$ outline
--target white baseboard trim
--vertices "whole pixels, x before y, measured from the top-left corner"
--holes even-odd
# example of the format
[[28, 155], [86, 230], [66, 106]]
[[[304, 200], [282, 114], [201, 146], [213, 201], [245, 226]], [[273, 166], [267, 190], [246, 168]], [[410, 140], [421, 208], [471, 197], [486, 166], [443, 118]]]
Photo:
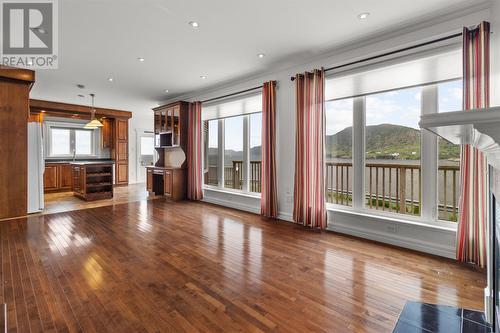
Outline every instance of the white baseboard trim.
[[289, 222], [293, 222], [293, 214], [286, 212], [280, 211], [279, 210], [277, 219]]
[[[342, 214], [337, 216], [336, 221], [332, 221], [329, 217], [328, 230], [340, 233], [410, 249], [443, 257], [454, 259], [456, 255], [454, 246], [449, 239], [455, 239], [455, 232], [453, 231], [436, 228], [424, 228], [421, 226], [414, 226], [410, 224], [402, 224], [398, 229], [398, 233], [388, 232], [387, 223], [392, 224], [394, 223], [372, 217], [356, 216], [354, 220], [344, 220]], [[260, 215], [260, 199], [256, 199], [254, 205], [251, 199], [244, 202], [237, 200], [233, 197], [215, 194], [216, 195], [206, 195], [203, 201], [209, 203]], [[279, 211], [278, 219], [289, 222], [293, 222], [293, 215], [289, 212]], [[434, 234], [434, 239], [438, 239], [438, 241], [427, 241], [428, 238], [426, 233]], [[347, 216], [353, 216], [353, 213]], [[443, 242], [446, 238], [447, 242]]]
[[260, 206], [258, 207], [237, 202], [225, 200], [223, 199], [210, 197], [206, 197], [201, 201], [214, 204], [239, 210], [245, 211], [256, 214], [260, 214]]
[[336, 232], [384, 243], [393, 245], [435, 255], [452, 259], [456, 259], [455, 247], [445, 246], [400, 235], [383, 233], [364, 228], [352, 226], [338, 225], [330, 223], [327, 229]]

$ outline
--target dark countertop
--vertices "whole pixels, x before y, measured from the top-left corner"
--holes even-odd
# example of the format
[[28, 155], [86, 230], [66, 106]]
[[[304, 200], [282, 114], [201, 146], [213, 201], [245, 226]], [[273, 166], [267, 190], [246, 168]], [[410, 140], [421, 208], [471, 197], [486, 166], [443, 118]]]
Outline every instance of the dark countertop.
[[107, 164], [112, 164], [116, 163], [112, 160], [91, 160], [87, 161], [74, 161], [69, 162], [69, 164], [74, 165], [88, 165]]
[[185, 169], [187, 168], [176, 167], [172, 167], [166, 166], [162, 167], [156, 166], [145, 166], [146, 168], [153, 169], [170, 170], [180, 170]]
[[47, 159], [49, 160], [45, 160], [45, 164], [80, 164], [84, 163], [86, 164], [105, 163], [115, 163], [115, 161], [110, 159], [92, 159], [78, 160], [72, 161], [74, 160], [53, 160]]

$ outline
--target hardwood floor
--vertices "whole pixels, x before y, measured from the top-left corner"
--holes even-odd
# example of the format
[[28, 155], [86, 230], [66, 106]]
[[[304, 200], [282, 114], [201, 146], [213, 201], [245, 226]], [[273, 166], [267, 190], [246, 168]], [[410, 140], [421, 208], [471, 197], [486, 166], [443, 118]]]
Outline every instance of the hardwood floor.
[[451, 261], [332, 233], [317, 233], [287, 222], [268, 221], [252, 214], [201, 203], [173, 202], [157, 199], [0, 222], [1, 278], [0, 301], [8, 304], [8, 328], [10, 332], [107, 332], [391, 332], [407, 299], [481, 310], [486, 274]]
[[86, 201], [74, 196], [72, 192], [47, 193], [44, 195], [45, 207], [44, 211], [40, 214], [51, 214], [70, 211], [99, 207], [151, 199], [146, 190], [146, 184], [131, 184], [127, 186], [118, 186], [114, 188], [114, 194], [113, 198], [94, 201]]

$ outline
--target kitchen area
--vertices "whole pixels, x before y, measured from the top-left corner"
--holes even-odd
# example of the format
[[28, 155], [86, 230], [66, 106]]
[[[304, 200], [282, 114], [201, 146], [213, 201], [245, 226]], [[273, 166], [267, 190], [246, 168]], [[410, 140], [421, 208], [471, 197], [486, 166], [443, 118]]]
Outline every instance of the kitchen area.
[[35, 100], [30, 100], [30, 112], [28, 126], [28, 213], [50, 213], [80, 208], [93, 207], [112, 202], [115, 192], [121, 193], [119, 187], [128, 185], [128, 121], [131, 117], [131, 113], [127, 111], [98, 108], [94, 107], [93, 96], [89, 96], [93, 99], [91, 106]]

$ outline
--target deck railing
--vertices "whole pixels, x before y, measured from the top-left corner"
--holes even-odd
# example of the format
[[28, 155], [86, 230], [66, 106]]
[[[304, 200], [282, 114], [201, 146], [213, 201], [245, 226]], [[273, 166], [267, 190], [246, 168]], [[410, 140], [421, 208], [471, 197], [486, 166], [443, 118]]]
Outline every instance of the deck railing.
[[[365, 177], [366, 181], [365, 192], [366, 206], [372, 209], [414, 215], [420, 215], [422, 198], [421, 179], [421, 165], [389, 163], [367, 163], [365, 169]], [[327, 202], [348, 206], [352, 206], [352, 163], [339, 163], [327, 162], [326, 167], [326, 182], [327, 186], [326, 193]], [[439, 200], [438, 208], [440, 219], [456, 221], [458, 210], [457, 198], [458, 189], [459, 166], [438, 166]]]
[[[239, 189], [243, 189], [243, 161], [233, 161], [231, 166], [224, 166], [224, 187], [227, 188]], [[252, 192], [261, 192], [261, 161], [250, 161], [249, 180], [249, 190]], [[205, 175], [205, 183], [211, 185], [218, 185], [217, 172], [217, 166], [209, 166], [208, 171]]]
[[[414, 215], [420, 215], [422, 198], [421, 179], [421, 169], [420, 165], [404, 163], [367, 163], [365, 170], [366, 187], [365, 192], [366, 207], [377, 210]], [[352, 206], [352, 163], [344, 162], [339, 163], [329, 162], [326, 165], [326, 199], [328, 203]], [[447, 220], [456, 221], [458, 210], [457, 196], [458, 198], [459, 166], [439, 166], [438, 171], [439, 192], [438, 199], [439, 218]], [[225, 188], [243, 189], [243, 161], [233, 161], [233, 165], [224, 167], [224, 184]], [[250, 165], [249, 182], [250, 192], [261, 192], [261, 161], [251, 161]], [[217, 166], [210, 166], [205, 176], [205, 184], [218, 185], [217, 174]]]

